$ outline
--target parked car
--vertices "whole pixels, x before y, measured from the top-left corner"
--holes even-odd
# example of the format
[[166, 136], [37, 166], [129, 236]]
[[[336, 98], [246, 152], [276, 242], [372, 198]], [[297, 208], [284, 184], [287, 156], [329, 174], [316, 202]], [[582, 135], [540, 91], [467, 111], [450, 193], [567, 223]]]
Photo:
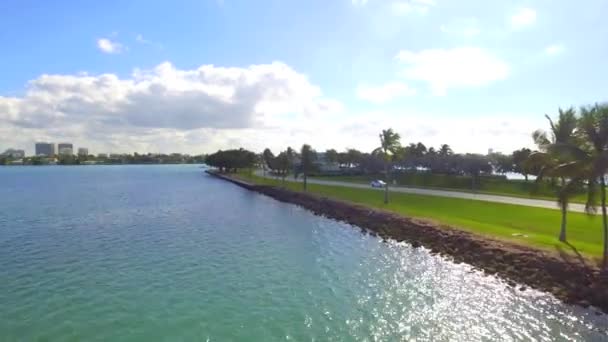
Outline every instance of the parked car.
[[380, 180], [375, 180], [370, 183], [371, 187], [376, 188], [382, 188], [386, 186], [386, 183], [384, 181]]

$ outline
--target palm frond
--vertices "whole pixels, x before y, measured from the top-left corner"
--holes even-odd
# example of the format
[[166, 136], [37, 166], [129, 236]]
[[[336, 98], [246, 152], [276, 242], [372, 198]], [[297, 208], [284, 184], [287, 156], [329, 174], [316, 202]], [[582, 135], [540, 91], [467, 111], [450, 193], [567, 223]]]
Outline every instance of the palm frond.
[[575, 160], [584, 161], [590, 161], [591, 157], [589, 153], [581, 148], [581, 147], [571, 143], [556, 142], [548, 145], [546, 151], [562, 158], [567, 158]]
[[535, 143], [540, 149], [545, 149], [543, 148], [551, 143], [547, 136], [547, 133], [539, 129], [533, 132], [532, 137]]
[[572, 162], [567, 162], [556, 165], [552, 168], [553, 174], [560, 177], [564, 177], [573, 179], [581, 177], [588, 177], [590, 174], [590, 170], [588, 166], [582, 162], [578, 161], [570, 161]]

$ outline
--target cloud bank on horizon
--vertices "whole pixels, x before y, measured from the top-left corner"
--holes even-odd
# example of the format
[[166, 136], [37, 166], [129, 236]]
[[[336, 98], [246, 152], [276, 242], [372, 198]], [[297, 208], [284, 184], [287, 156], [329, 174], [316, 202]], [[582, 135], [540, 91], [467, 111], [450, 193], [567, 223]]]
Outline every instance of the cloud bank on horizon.
[[[327, 11], [342, 13], [344, 26], [352, 30], [342, 34], [329, 19], [318, 18], [320, 28], [335, 28], [318, 34], [326, 40], [312, 40], [315, 33], [299, 31], [314, 28], [294, 22], [288, 36], [281, 36], [274, 18], [288, 10], [298, 14], [304, 22], [309, 14], [285, 5], [256, 29], [271, 36], [276, 44], [260, 52], [254, 47], [226, 47], [221, 38], [205, 40], [205, 47], [192, 46], [188, 50], [179, 45], [199, 38], [175, 33], [163, 41], [159, 32], [140, 23], [111, 34], [93, 36], [96, 56], [70, 60], [78, 66], [53, 67], [25, 80], [16, 70], [0, 89], [26, 89], [0, 92], [0, 148], [19, 147], [31, 152], [35, 141], [70, 141], [96, 152], [173, 152], [198, 153], [241, 146], [259, 151], [268, 146], [275, 150], [308, 143], [319, 149], [353, 147], [368, 151], [376, 146], [378, 130], [391, 127], [402, 134], [404, 143], [421, 141], [432, 146], [447, 143], [460, 152], [486, 152], [488, 148], [506, 152], [532, 144], [529, 133], [545, 126], [543, 115], [555, 112], [558, 106], [580, 105], [603, 100], [601, 93], [602, 78], [583, 69], [606, 71], [599, 57], [606, 56], [605, 50], [594, 57], [578, 55], [581, 42], [577, 37], [585, 32], [563, 31], [559, 36], [550, 30], [570, 9], [564, 6], [548, 9], [528, 1], [525, 6], [487, 6], [480, 11], [481, 1], [463, 1], [461, 9], [446, 1], [420, 0], [402, 1], [346, 0], [342, 4], [329, 6]], [[241, 9], [237, 3], [225, 2], [208, 4], [209, 8], [227, 17]], [[227, 29], [221, 22], [199, 30]], [[245, 25], [237, 28], [232, 39], [250, 29]], [[16, 48], [11, 53], [18, 59], [24, 52]], [[305, 47], [308, 54], [287, 53]], [[595, 31], [595, 35], [602, 38], [607, 31]], [[583, 67], [579, 63], [583, 57], [589, 60]], [[90, 49], [85, 42], [78, 49]]]

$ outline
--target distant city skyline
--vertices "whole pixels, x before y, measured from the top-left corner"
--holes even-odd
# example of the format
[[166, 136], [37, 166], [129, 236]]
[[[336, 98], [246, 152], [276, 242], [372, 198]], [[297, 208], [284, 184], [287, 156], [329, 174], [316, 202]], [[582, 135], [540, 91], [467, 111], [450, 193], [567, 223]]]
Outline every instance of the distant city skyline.
[[186, 0], [175, 6], [140, 0], [126, 2], [111, 0], [101, 5], [78, 2], [2, 2], [0, 30], [19, 34], [0, 36], [3, 62], [0, 68], [0, 146], [25, 148], [29, 155], [36, 141], [70, 141], [97, 151], [127, 152], [134, 151], [201, 153], [240, 147], [260, 151], [267, 147], [275, 151], [308, 143], [317, 150], [354, 148], [367, 151], [377, 147], [379, 130], [391, 128], [400, 133], [404, 144], [421, 141], [428, 146], [451, 145], [455, 151], [484, 153], [490, 148], [507, 154], [520, 147], [534, 147], [531, 135], [535, 129], [549, 129], [544, 114], [555, 116], [559, 107], [580, 106], [608, 100], [605, 84], [608, 33], [603, 14], [608, 12], [608, 2], [600, 0], [578, 2], [533, 0], [518, 2], [424, 0], [248, 1]]
[[[55, 142], [35, 142], [31, 153], [27, 153], [27, 149], [20, 147], [4, 147], [0, 146], [0, 155], [7, 154], [14, 154], [18, 155], [22, 154], [26, 157], [41, 156], [56, 156], [61, 155], [60, 150], [63, 149], [69, 149], [70, 153], [64, 153], [80, 156], [94, 155], [97, 156], [116, 156], [133, 154], [137, 153], [142, 155], [149, 154], [155, 155], [164, 154], [171, 154], [177, 152], [171, 152], [165, 153], [145, 151], [111, 152], [103, 152], [95, 153], [89, 150], [88, 147], [78, 147], [75, 149], [76, 145], [69, 142], [53, 143]], [[199, 155], [203, 153], [199, 153], [197, 154], [190, 154], [193, 155]]]

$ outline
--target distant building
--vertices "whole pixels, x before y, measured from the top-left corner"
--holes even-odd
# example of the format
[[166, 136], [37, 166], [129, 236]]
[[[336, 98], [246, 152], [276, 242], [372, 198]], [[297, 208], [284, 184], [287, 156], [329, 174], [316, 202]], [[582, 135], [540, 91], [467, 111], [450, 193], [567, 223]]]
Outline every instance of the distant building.
[[41, 142], [37, 142], [35, 145], [35, 155], [38, 156], [45, 156], [49, 157], [55, 155], [55, 146], [53, 143]]
[[58, 154], [61, 155], [73, 155], [73, 144], [69, 143], [59, 143], [57, 146]]
[[61, 155], [73, 155], [73, 149], [70, 147], [62, 147], [58, 149], [58, 154]]
[[2, 152], [2, 156], [3, 156], [15, 159], [19, 159], [24, 158], [25, 154], [24, 150], [14, 149], [8, 148], [3, 154]]
[[317, 153], [317, 158], [316, 163], [318, 168], [321, 173], [335, 173], [341, 171], [339, 163], [332, 161], [328, 160], [326, 153], [322, 152], [318, 152], [320, 153]]
[[106, 158], [109, 156], [105, 153], [100, 153], [96, 156], [99, 158], [103, 158], [101, 159]]
[[88, 156], [88, 149], [86, 148], [81, 148], [83, 147], [79, 148], [78, 149], [78, 156], [86, 156], [84, 157]]

